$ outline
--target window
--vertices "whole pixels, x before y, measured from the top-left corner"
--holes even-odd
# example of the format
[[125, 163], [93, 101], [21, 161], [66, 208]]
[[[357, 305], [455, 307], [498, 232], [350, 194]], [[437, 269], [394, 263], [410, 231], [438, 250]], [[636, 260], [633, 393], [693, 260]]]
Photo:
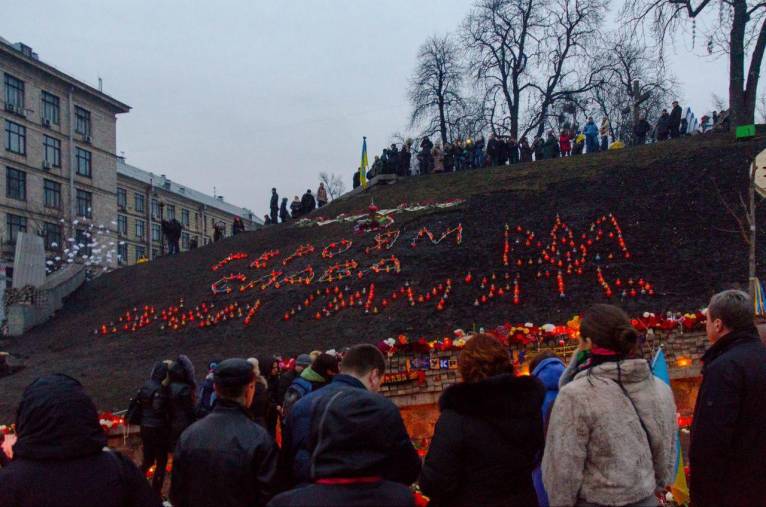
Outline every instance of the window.
[[91, 132], [91, 117], [89, 111], [79, 106], [75, 106], [75, 132], [83, 135], [84, 136], [90, 136]]
[[160, 224], [153, 223], [151, 229], [151, 240], [154, 242], [160, 242], [162, 233], [161, 232], [161, 228]]
[[60, 209], [62, 200], [61, 195], [61, 184], [57, 182], [45, 179], [44, 182], [44, 206], [47, 208]]
[[12, 168], [6, 168], [6, 196], [10, 198], [24, 201], [26, 198], [26, 173]]
[[60, 106], [59, 97], [43, 90], [41, 93], [42, 107], [42, 118], [53, 124], [60, 125]]
[[46, 249], [56, 251], [61, 250], [61, 241], [62, 237], [61, 232], [61, 228], [59, 224], [45, 222], [43, 225], [43, 236]]
[[156, 219], [160, 219], [162, 218], [160, 212], [159, 202], [155, 199], [151, 199], [151, 213], [152, 217]]
[[145, 247], [140, 245], [136, 245], [135, 248], [135, 260], [137, 261], [145, 257], [145, 251], [146, 253]]
[[75, 245], [78, 249], [76, 251], [78, 256], [85, 258], [91, 256], [91, 247], [90, 234], [86, 231], [82, 229], [77, 229], [75, 236]]
[[199, 229], [200, 225], [200, 217], [198, 212], [195, 212], [194, 215], [195, 221], [195, 228]]
[[182, 232], [181, 239], [181, 248], [185, 250], [189, 250], [190, 241], [190, 237], [189, 233], [185, 232]]
[[118, 246], [117, 250], [118, 262], [119, 264], [123, 264], [128, 262], [128, 245], [122, 241]]
[[145, 222], [142, 220], [137, 219], [135, 222], [135, 234], [138, 239], [143, 239], [145, 234]]
[[144, 213], [145, 209], [145, 199], [144, 195], [139, 193], [135, 193], [134, 196], [134, 206], [135, 212], [140, 213]]
[[24, 109], [24, 82], [8, 74], [5, 74], [5, 102], [6, 104], [22, 110]]
[[117, 187], [117, 203], [118, 209], [125, 209], [127, 205], [127, 192], [125, 189]]
[[117, 220], [117, 230], [118, 234], [122, 236], [126, 236], [127, 234], [127, 216], [123, 215], [118, 215]]
[[22, 155], [26, 155], [26, 128], [23, 126], [10, 121], [6, 120], [5, 124], [6, 138], [6, 145], [5, 147], [8, 151]]
[[81, 217], [92, 218], [92, 193], [87, 191], [77, 189], [76, 192], [76, 197], [77, 215]]
[[166, 205], [166, 212], [167, 220], [172, 220], [176, 218], [175, 210], [175, 206], [173, 205]]
[[182, 225], [188, 227], [190, 224], [190, 213], [188, 209], [182, 209], [181, 212], [181, 221]]
[[9, 214], [7, 216], [7, 241], [12, 244], [15, 244], [19, 232], [27, 232], [27, 220], [25, 217]]
[[91, 152], [78, 147], [76, 150], [76, 171], [78, 175], [84, 176], [89, 178], [92, 176], [91, 167]]
[[44, 160], [52, 166], [55, 167], [61, 167], [61, 142], [56, 138], [44, 135]]

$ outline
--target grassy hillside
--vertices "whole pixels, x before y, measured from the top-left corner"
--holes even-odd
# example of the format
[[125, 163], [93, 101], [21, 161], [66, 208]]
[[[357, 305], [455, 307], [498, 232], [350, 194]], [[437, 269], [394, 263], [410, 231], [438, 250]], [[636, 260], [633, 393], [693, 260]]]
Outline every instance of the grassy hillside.
[[[612, 301], [632, 312], [686, 311], [704, 306], [713, 291], [747, 282], [747, 249], [721, 199], [737, 205], [737, 193], [745, 190], [747, 162], [766, 145], [764, 137], [736, 144], [728, 137], [705, 136], [615, 152], [484, 170], [415, 178], [334, 203], [314, 213], [327, 217], [366, 210], [371, 198], [383, 209], [406, 203], [466, 199], [459, 207], [396, 213], [393, 227], [402, 233], [391, 250], [365, 252], [375, 244], [374, 233], [354, 233], [352, 223], [302, 227], [281, 225], [231, 238], [174, 258], [162, 258], [147, 265], [129, 267], [103, 276], [76, 292], [56, 318], [21, 338], [0, 340], [0, 346], [26, 365], [25, 369], [1, 380], [0, 417], [10, 415], [24, 385], [43, 372], [62, 371], [81, 379], [103, 408], [125, 406], [132, 389], [148, 374], [153, 361], [187, 352], [199, 369], [209, 358], [262, 353], [293, 353], [366, 341], [374, 342], [403, 333], [413, 337], [445, 336], [457, 327], [493, 326], [507, 322], [563, 322], [593, 302]], [[158, 320], [136, 332], [110, 333], [126, 310], [148, 306], [173, 312], [182, 297], [185, 312], [192, 310], [196, 320], [175, 331]], [[284, 284], [239, 292], [236, 282], [231, 294], [213, 295], [210, 284], [226, 275], [242, 273], [250, 281], [277, 269], [285, 272], [278, 280], [312, 266], [315, 276], [310, 284]], [[240, 305], [226, 319], [211, 327], [199, 328], [202, 302], [215, 313], [228, 305]], [[324, 283], [318, 280], [329, 266], [356, 261], [351, 278]], [[410, 245], [424, 226], [438, 238], [456, 225], [462, 225], [462, 244], [454, 233], [435, 245], [425, 237]], [[369, 271], [371, 264], [394, 255], [402, 267], [400, 273]], [[321, 256], [324, 247], [341, 240], [352, 240], [351, 248], [328, 259]], [[280, 250], [265, 269], [252, 269], [247, 265], [265, 251]], [[233, 252], [247, 252], [249, 259], [232, 261], [215, 272], [210, 267]], [[301, 244], [313, 244], [314, 252], [281, 265]], [[243, 319], [256, 300], [261, 302], [247, 326]], [[505, 224], [509, 224], [507, 266], [504, 261]], [[766, 246], [766, 235], [760, 235], [759, 252]], [[550, 231], [557, 224], [554, 250]], [[105, 324], [109, 334], [93, 333]], [[407, 300], [411, 290], [415, 306]]]

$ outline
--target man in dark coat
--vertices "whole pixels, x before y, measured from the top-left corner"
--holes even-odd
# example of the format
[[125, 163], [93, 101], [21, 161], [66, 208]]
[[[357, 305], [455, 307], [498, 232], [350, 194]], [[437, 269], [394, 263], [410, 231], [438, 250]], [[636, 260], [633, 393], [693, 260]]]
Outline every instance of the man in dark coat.
[[303, 196], [301, 200], [301, 214], [305, 215], [313, 211], [316, 207], [316, 202], [314, 197], [309, 188]]
[[[420, 460], [413, 447], [397, 408], [389, 399], [375, 393], [379, 390], [385, 368], [385, 361], [378, 348], [368, 343], [349, 348], [341, 363], [341, 373], [335, 376], [330, 384], [303, 397], [293, 406], [287, 419], [283, 436], [283, 460], [294, 485], [306, 483], [319, 477], [343, 477], [347, 473], [356, 477], [359, 473], [346, 470], [328, 471], [319, 474], [311, 470], [311, 456], [314, 449], [310, 440], [312, 423], [324, 404], [338, 395], [343, 395], [342, 407], [366, 407], [358, 416], [339, 424], [351, 435], [360, 427], [369, 426], [370, 431], [377, 435], [376, 440], [366, 442], [371, 446], [380, 445], [379, 450], [373, 452], [385, 454], [376, 457], [380, 466], [375, 473], [385, 479], [408, 485], [416, 480], [420, 467]], [[354, 455], [361, 459], [364, 452], [360, 451]], [[365, 442], [359, 444], [364, 448]], [[331, 458], [330, 453], [325, 458]]]
[[433, 144], [429, 137], [425, 136], [422, 140], [420, 146], [421, 150], [418, 155], [420, 166], [420, 174], [430, 174], [433, 169], [433, 157], [432, 152], [433, 148]]
[[274, 491], [278, 448], [266, 430], [251, 420], [245, 407], [250, 407], [254, 396], [256, 380], [252, 365], [244, 359], [235, 358], [222, 361], [215, 370], [214, 381], [217, 399], [212, 413], [189, 427], [182, 435], [176, 448], [171, 484], [170, 498], [174, 507], [188, 507], [222, 505], [233, 507], [264, 506]]
[[190, 368], [191, 363], [186, 356], [180, 356], [169, 369], [168, 403], [168, 413], [170, 429], [169, 448], [174, 449], [178, 439], [185, 429], [191, 425], [196, 419], [195, 400], [196, 385], [194, 381], [194, 375]]
[[184, 227], [174, 218], [168, 221], [162, 219], [161, 224], [162, 231], [167, 240], [168, 246], [168, 255], [176, 255], [180, 252], [179, 243], [181, 235]]
[[646, 143], [646, 138], [648, 134], [651, 129], [651, 125], [646, 120], [645, 116], [641, 116], [637, 124], [633, 127], [634, 143], [636, 145], [642, 145]]
[[291, 217], [295, 219], [300, 217], [302, 213], [302, 202], [296, 194], [293, 201], [290, 205]]
[[361, 185], [360, 178], [360, 174], [359, 170], [358, 170], [354, 172], [352, 180], [352, 188], [356, 188], [360, 186]]
[[490, 160], [492, 166], [496, 166], [501, 165], [500, 158], [501, 160], [501, 152], [502, 148], [499, 142], [494, 133], [492, 133], [487, 141], [486, 152]]
[[58, 374], [40, 377], [25, 389], [17, 412], [16, 427], [18, 439], [13, 448], [14, 458], [8, 466], [0, 469], [0, 507], [31, 507], [46, 506], [67, 507], [99, 506], [104, 507], [161, 507], [162, 502], [130, 459], [117, 452], [106, 449], [107, 438], [99, 423], [96, 408], [78, 381], [68, 376]]
[[708, 307], [706, 327], [708, 338], [713, 344], [703, 356], [702, 382], [697, 398], [691, 432], [690, 463], [692, 471], [690, 489], [692, 505], [699, 507], [718, 506], [749, 506], [766, 505], [766, 401], [766, 350], [753, 323], [753, 301], [747, 294], [740, 291], [728, 290], [713, 296]]
[[664, 108], [657, 122], [656, 127], [656, 140], [659, 141], [667, 140], [670, 130], [670, 117]]
[[279, 198], [276, 188], [272, 188], [272, 193], [270, 201], [270, 213], [271, 223], [276, 224], [278, 223]]
[[404, 177], [410, 176], [411, 150], [409, 144], [405, 143], [399, 153], [399, 164], [398, 175]]
[[408, 487], [416, 478], [420, 467], [420, 460], [410, 441], [398, 410], [390, 400], [374, 392], [379, 389], [385, 365], [384, 357], [372, 344], [353, 346], [343, 358], [342, 373], [336, 376], [330, 385], [303, 398], [296, 406], [303, 404], [311, 407], [309, 438], [310, 459], [307, 464], [313, 484], [284, 493], [274, 498], [269, 505], [274, 507], [306, 505], [327, 506], [345, 506], [412, 505], [413, 500]]
[[152, 487], [159, 496], [162, 490], [168, 457], [170, 431], [167, 406], [168, 399], [167, 388], [163, 383], [168, 375], [167, 365], [163, 362], [157, 362], [154, 367], [149, 380], [145, 382], [139, 391], [138, 398], [141, 409], [140, 431], [143, 458], [141, 468], [142, 473], [146, 474], [151, 467], [155, 466], [152, 482]]
[[287, 222], [290, 218], [289, 211], [288, 213], [287, 206], [287, 198], [283, 198], [281, 202], [281, 205], [279, 211], [279, 217], [282, 223], [283, 223]]
[[682, 113], [682, 109], [679, 105], [677, 101], [673, 101], [672, 105], [672, 109], [670, 115], [669, 133], [671, 138], [675, 138], [679, 137], [680, 131], [681, 119]]
[[280, 375], [278, 384], [277, 395], [277, 406], [281, 409], [287, 390], [296, 378], [299, 377], [303, 370], [311, 365], [311, 357], [307, 354], [301, 354], [295, 359], [295, 363], [293, 367]]

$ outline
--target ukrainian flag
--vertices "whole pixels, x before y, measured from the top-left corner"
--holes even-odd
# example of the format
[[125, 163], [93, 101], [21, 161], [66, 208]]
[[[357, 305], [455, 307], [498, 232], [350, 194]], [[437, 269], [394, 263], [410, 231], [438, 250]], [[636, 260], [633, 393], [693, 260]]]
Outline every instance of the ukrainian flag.
[[363, 144], [361, 157], [361, 161], [359, 169], [359, 178], [360, 184], [364, 190], [367, 186], [366, 173], [368, 169], [368, 157], [367, 152], [366, 137], [363, 137]]
[[752, 280], [754, 280], [754, 293], [753, 297], [754, 307], [754, 312], [755, 316], [762, 317], [766, 316], [766, 306], [764, 300], [764, 292], [763, 287], [759, 280], [756, 278]]
[[[671, 486], [671, 491], [677, 504], [682, 505], [688, 505], [690, 497], [684, 470], [684, 463], [679, 434], [676, 434], [676, 454], [675, 475], [674, 482]], [[670, 380], [668, 367], [664, 352], [660, 347], [652, 363], [653, 374], [669, 386], [671, 385]]]

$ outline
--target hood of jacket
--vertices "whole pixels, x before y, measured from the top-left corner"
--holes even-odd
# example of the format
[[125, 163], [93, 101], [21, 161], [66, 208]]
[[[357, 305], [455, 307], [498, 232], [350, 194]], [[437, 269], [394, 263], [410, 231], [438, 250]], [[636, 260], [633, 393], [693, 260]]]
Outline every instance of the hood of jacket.
[[557, 391], [559, 386], [559, 380], [565, 370], [565, 366], [562, 360], [558, 358], [547, 358], [540, 362], [532, 372], [532, 375], [541, 381], [545, 387], [547, 391]]
[[544, 388], [536, 378], [528, 376], [517, 377], [512, 374], [500, 374], [478, 382], [456, 384], [447, 388], [441, 396], [439, 403], [441, 411], [452, 410], [462, 415], [480, 418], [489, 422], [502, 433], [514, 441], [518, 436], [521, 426], [526, 427], [529, 418], [539, 416], [544, 396]]
[[643, 382], [653, 374], [649, 364], [645, 359], [626, 359], [618, 362], [609, 362], [600, 364], [580, 372], [574, 377], [577, 379], [590, 375], [613, 380], [626, 384], [630, 384]]
[[167, 366], [164, 362], [160, 361], [160, 362], [155, 363], [150, 376], [150, 380], [154, 382], [161, 383], [165, 380], [168, 374], [168, 370]]
[[65, 375], [57, 374], [41, 377], [28, 386], [25, 390], [18, 408], [16, 422], [18, 440], [14, 447], [14, 455], [19, 458], [39, 461], [56, 460], [68, 460], [101, 452], [107, 443], [105, 434], [99, 423], [98, 415], [95, 406], [78, 381]]
[[395, 451], [388, 429], [395, 426], [395, 417], [399, 417], [398, 411], [381, 395], [367, 391], [361, 383], [344, 375], [338, 375], [329, 386], [318, 406], [312, 421], [311, 435], [309, 439], [314, 450], [311, 458], [312, 478], [335, 477], [353, 477], [379, 475], [390, 465], [391, 454]]
[[310, 382], [323, 383], [327, 382], [325, 378], [316, 372], [309, 365], [301, 372], [300, 377]]

